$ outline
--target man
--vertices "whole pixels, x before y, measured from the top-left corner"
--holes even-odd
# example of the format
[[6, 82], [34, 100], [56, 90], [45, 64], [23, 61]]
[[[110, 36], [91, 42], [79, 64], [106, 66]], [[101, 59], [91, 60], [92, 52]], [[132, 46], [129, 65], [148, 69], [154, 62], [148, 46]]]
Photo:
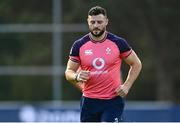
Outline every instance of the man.
[[[75, 85], [81, 87], [83, 94], [81, 101], [81, 122], [116, 122], [121, 121], [121, 117], [124, 107], [124, 98], [128, 93], [133, 83], [138, 76], [141, 70], [142, 65], [139, 59], [136, 54], [124, 39], [106, 31], [106, 27], [108, 24], [108, 20], [106, 12], [104, 8], [97, 6], [90, 9], [88, 13], [88, 17], [87, 21], [89, 26], [90, 33], [84, 36], [80, 39], [75, 42], [72, 47], [70, 53], [70, 57], [67, 64], [67, 68], [65, 72], [66, 79]], [[124, 60], [130, 67], [126, 81], [122, 82], [120, 73], [120, 69], [122, 60]]]

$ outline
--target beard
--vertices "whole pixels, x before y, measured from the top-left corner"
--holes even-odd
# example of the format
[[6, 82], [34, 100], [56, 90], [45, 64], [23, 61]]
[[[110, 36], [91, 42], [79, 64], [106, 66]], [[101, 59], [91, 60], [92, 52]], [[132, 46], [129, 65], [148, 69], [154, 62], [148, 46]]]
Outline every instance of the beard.
[[[99, 36], [103, 35], [104, 31], [105, 33], [105, 28], [104, 28], [101, 30], [97, 28], [90, 30], [90, 33], [95, 37], [101, 37]], [[94, 33], [94, 31], [95, 31], [95, 32]]]

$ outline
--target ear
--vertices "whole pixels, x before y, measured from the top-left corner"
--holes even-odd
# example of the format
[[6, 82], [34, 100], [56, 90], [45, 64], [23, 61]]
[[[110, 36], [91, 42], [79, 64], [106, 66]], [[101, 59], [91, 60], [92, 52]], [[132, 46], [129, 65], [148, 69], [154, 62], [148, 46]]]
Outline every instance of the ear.
[[89, 25], [89, 15], [87, 18], [87, 22]]
[[108, 25], [109, 21], [108, 17], [106, 20], [106, 25]]

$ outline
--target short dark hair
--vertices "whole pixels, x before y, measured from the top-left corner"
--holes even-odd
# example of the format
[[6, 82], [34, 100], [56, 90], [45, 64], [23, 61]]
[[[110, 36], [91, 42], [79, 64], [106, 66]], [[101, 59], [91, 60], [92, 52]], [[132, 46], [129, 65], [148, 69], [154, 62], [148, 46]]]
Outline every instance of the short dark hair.
[[99, 6], [94, 6], [96, 7], [93, 7], [89, 10], [88, 15], [90, 15], [90, 16], [102, 14], [107, 17], [107, 14], [105, 9]]

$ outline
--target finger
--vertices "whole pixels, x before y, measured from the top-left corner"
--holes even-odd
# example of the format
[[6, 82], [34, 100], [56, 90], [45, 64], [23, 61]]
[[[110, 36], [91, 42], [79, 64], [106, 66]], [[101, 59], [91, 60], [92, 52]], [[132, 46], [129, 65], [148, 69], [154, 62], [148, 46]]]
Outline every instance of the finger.
[[87, 71], [81, 71], [80, 74], [88, 75], [90, 73]]
[[89, 75], [85, 74], [86, 73], [81, 73], [80, 76], [82, 78], [89, 78]]
[[86, 81], [90, 78], [87, 76], [81, 75], [80, 77], [79, 75], [79, 80], [82, 81]]
[[83, 73], [89, 74], [90, 72], [91, 71], [82, 70]]
[[80, 81], [87, 81], [89, 79], [85, 78], [81, 77], [83, 78], [80, 78]]
[[89, 80], [85, 78], [81, 78], [82, 81], [85, 82]]
[[127, 95], [126, 94], [123, 90], [119, 89], [121, 90], [118, 92], [118, 95], [123, 97]]
[[88, 71], [83, 71], [82, 74], [86, 76], [89, 76], [90, 74], [90, 72]]
[[81, 72], [83, 73], [80, 73], [80, 78], [87, 80], [89, 79], [89, 74], [85, 72]]
[[122, 97], [125, 97], [127, 95], [124, 93], [119, 93], [118, 95]]
[[82, 76], [82, 80], [83, 80], [87, 81], [89, 78], [84, 77], [84, 79]]
[[82, 78], [78, 79], [82, 82], [86, 82], [87, 80]]
[[89, 78], [89, 75], [83, 74], [80, 76], [83, 78]]

